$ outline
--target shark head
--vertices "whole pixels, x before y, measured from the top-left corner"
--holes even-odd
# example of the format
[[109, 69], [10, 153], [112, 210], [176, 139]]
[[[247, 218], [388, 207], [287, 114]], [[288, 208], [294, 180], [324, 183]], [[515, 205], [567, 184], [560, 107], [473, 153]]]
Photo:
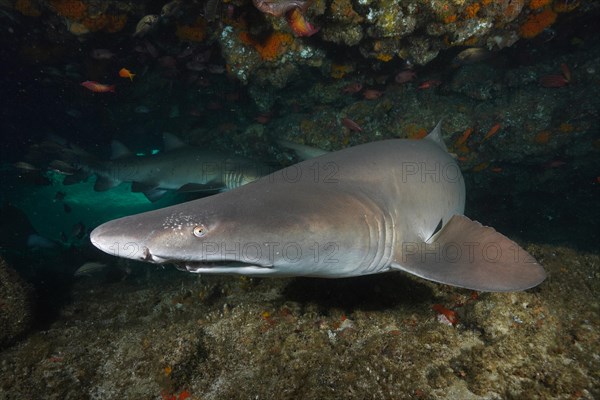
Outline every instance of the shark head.
[[[364, 238], [381, 239], [383, 222], [378, 220], [380, 214], [372, 202], [363, 202], [353, 196], [344, 196], [329, 189], [300, 191], [289, 197], [289, 188], [267, 191], [253, 189], [253, 183], [236, 190], [178, 205], [110, 221], [96, 228], [90, 235], [91, 242], [99, 249], [111, 255], [158, 264], [173, 264], [190, 272], [228, 274], [294, 276], [347, 276], [372, 272], [367, 270], [380, 264], [385, 252], [385, 246], [364, 256]], [[336, 201], [326, 201], [334, 195]], [[349, 208], [356, 212], [348, 213]]]

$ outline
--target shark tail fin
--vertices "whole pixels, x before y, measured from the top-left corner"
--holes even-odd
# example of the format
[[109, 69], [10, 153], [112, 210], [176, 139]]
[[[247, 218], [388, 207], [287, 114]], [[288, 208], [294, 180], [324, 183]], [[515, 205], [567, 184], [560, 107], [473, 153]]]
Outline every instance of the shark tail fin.
[[517, 244], [490, 227], [483, 226], [479, 223], [461, 215], [454, 215], [446, 225], [426, 243], [404, 243], [396, 251], [393, 267], [435, 282], [481, 291], [497, 292], [518, 291], [529, 289], [541, 283], [547, 277], [543, 267], [529, 254]]

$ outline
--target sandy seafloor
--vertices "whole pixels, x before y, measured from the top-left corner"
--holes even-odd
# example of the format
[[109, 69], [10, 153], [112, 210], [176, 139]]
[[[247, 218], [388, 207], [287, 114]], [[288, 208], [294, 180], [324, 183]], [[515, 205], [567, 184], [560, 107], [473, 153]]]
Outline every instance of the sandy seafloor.
[[[201, 276], [137, 263], [126, 279], [106, 284], [104, 276], [85, 277], [74, 283], [71, 300], [48, 327], [36, 331], [0, 353], [0, 399], [151, 399], [174, 398], [212, 399], [355, 398], [476, 399], [592, 399], [600, 397], [600, 323], [599, 314], [600, 282], [600, 257], [564, 247], [532, 244], [524, 246], [545, 266], [550, 277], [537, 288], [525, 292], [500, 294], [479, 293], [433, 284], [398, 272], [344, 280], [294, 279], [254, 279], [234, 277]], [[438, 318], [432, 306], [439, 303], [458, 312], [458, 323], [453, 327]]]

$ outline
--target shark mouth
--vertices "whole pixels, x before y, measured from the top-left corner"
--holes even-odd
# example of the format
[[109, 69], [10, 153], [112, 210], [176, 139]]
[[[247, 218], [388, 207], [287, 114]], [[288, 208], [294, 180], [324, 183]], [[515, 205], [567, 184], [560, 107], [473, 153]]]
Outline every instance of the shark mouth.
[[230, 260], [224, 260], [220, 261], [172, 261], [166, 263], [174, 264], [177, 269], [184, 271], [195, 273], [217, 271], [217, 269], [220, 273], [229, 271], [233, 273], [237, 271], [261, 269], [270, 269], [274, 266], [257, 265], [256, 263], [248, 263]]
[[193, 273], [208, 273], [231, 274], [243, 274], [247, 273], [254, 274], [263, 274], [268, 273], [275, 267], [272, 265], [261, 265], [255, 262], [245, 262], [237, 260], [204, 260], [200, 261], [196, 260], [181, 260], [154, 254], [153, 255], [147, 247], [144, 250], [144, 261], [160, 264], [173, 264], [177, 269]]

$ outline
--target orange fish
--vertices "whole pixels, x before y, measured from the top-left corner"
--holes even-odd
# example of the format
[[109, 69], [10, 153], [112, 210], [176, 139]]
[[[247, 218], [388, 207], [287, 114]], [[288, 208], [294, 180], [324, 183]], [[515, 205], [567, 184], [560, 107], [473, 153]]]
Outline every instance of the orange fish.
[[354, 121], [346, 117], [341, 119], [341, 123], [347, 128], [352, 131], [357, 131], [359, 132], [363, 130], [361, 126], [359, 125]]
[[80, 84], [89, 90], [98, 93], [103, 93], [110, 92], [115, 93], [115, 85], [111, 85], [99, 83], [94, 81], [85, 81]]
[[311, 36], [319, 31], [319, 28], [314, 28], [304, 17], [301, 10], [297, 7], [295, 7], [286, 14], [286, 17], [288, 24], [296, 36]]
[[501, 124], [500, 123], [496, 123], [488, 132], [483, 139], [483, 141], [484, 141], [495, 135], [500, 129], [501, 128]]
[[363, 97], [368, 100], [373, 100], [378, 98], [382, 96], [383, 94], [383, 92], [378, 90], [372, 89], [366, 89], [363, 93]]
[[473, 128], [469, 128], [471, 127], [467, 128], [463, 134], [455, 143], [456, 146], [459, 146], [465, 143], [472, 133], [473, 132]]
[[360, 82], [355, 82], [347, 85], [342, 88], [342, 92], [345, 93], [352, 94], [360, 92], [362, 90], [363, 86]]
[[418, 87], [418, 89], [428, 89], [436, 87], [440, 85], [441, 83], [441, 81], [437, 80], [427, 80], [429, 81], [422, 82]]
[[125, 68], [121, 68], [119, 71], [119, 76], [123, 78], [128, 78], [132, 81], [133, 81], [133, 77], [137, 74], [130, 73], [132, 72]]
[[567, 85], [569, 82], [563, 75], [557, 74], [554, 74], [550, 75], [542, 76], [539, 80], [539, 82], [542, 87], [551, 88], [559, 88]]

